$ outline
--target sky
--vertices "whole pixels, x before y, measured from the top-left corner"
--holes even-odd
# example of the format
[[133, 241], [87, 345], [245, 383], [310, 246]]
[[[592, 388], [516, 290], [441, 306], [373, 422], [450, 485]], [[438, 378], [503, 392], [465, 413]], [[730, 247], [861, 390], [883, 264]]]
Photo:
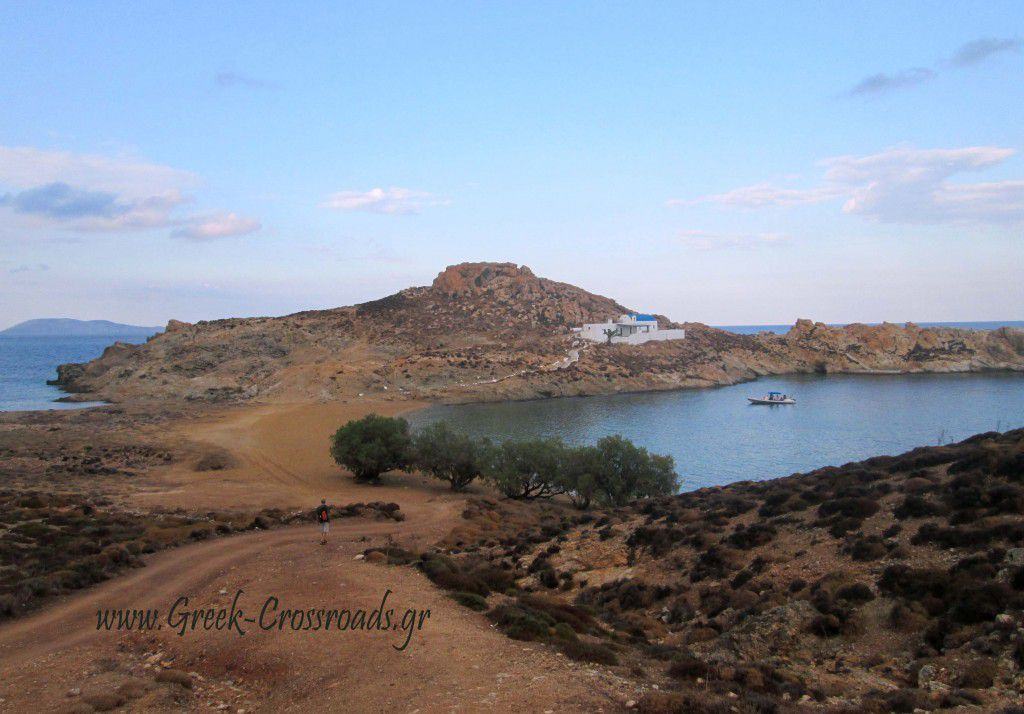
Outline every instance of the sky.
[[234, 316], [275, 315], [366, 301], [430, 281], [447, 265], [468, 261], [511, 261], [646, 311], [713, 324], [789, 323], [802, 317], [829, 322], [1024, 320], [1024, 15], [1020, 2], [611, 3], [607, 2], [131, 3], [79, 2], [0, 4], [0, 328], [40, 316], [103, 319], [146, 325]]

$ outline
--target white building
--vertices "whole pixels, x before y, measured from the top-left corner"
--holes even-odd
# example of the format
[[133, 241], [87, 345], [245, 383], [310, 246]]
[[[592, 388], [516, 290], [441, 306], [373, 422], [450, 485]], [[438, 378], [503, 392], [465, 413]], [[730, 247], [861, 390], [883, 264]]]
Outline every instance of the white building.
[[679, 339], [685, 338], [685, 329], [660, 329], [656, 320], [652, 315], [635, 314], [621, 315], [618, 320], [611, 322], [587, 324], [573, 330], [583, 339], [595, 342], [607, 343], [609, 336], [608, 331], [612, 332], [611, 343], [640, 344], [650, 341], [656, 341]]

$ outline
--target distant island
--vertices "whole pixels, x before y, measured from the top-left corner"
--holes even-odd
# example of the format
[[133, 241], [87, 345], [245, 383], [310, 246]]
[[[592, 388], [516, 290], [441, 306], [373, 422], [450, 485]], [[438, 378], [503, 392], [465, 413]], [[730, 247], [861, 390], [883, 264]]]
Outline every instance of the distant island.
[[163, 327], [152, 327], [123, 324], [104, 320], [81, 320], [66, 318], [44, 318], [27, 320], [4, 330], [0, 330], [0, 337], [54, 336], [75, 337], [106, 337], [110, 336], [127, 337], [148, 337], [162, 331]]

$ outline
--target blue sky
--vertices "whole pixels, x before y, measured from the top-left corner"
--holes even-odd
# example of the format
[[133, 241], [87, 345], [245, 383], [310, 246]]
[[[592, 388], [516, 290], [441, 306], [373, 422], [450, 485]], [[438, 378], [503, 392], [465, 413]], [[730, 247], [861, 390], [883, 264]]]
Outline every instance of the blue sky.
[[21, 3], [0, 6], [0, 327], [43, 315], [100, 318], [145, 324], [293, 311], [361, 302], [429, 281], [447, 264], [471, 260], [511, 260], [642, 309], [714, 324], [790, 322], [801, 316], [828, 321], [1024, 319], [1024, 14], [1019, 3], [296, 3]]

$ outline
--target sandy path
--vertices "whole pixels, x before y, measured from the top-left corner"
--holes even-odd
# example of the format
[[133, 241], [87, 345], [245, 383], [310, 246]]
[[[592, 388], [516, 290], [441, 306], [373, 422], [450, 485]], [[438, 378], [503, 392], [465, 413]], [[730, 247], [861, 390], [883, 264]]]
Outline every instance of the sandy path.
[[441, 482], [404, 474], [390, 474], [380, 486], [360, 485], [344, 474], [328, 455], [329, 438], [338, 427], [349, 420], [373, 412], [391, 416], [406, 413], [424, 405], [414, 402], [333, 402], [320, 404], [290, 404], [266, 405], [224, 412], [181, 424], [173, 432], [183, 440], [230, 452], [235, 463], [231, 468], [215, 471], [196, 472], [186, 463], [157, 474], [155, 488], [134, 496], [139, 504], [206, 509], [257, 509], [268, 507], [307, 509], [319, 503], [321, 498], [338, 505], [362, 501], [396, 501], [407, 514], [438, 520], [447, 519], [447, 509], [438, 509], [438, 502], [450, 504], [463, 497], [453, 496]]
[[[0, 627], [0, 711], [59, 711], [95, 693], [109, 693], [133, 677], [150, 689], [128, 706], [135, 711], [167, 710], [284, 711], [314, 708], [331, 711], [613, 711], [619, 706], [621, 681], [601, 668], [573, 663], [541, 646], [509, 640], [490, 627], [486, 618], [454, 603], [413, 569], [370, 564], [354, 558], [367, 547], [392, 540], [414, 546], [431, 544], [457, 520], [463, 498], [416, 477], [390, 478], [387, 487], [353, 485], [326, 457], [326, 434], [359, 408], [345, 405], [258, 407], [182, 427], [183, 434], [229, 450], [239, 463], [231, 470], [193, 474], [182, 470], [165, 473], [167, 488], [140, 497], [153, 502], [202, 508], [283, 505], [309, 507], [322, 494], [337, 504], [373, 500], [396, 500], [408, 517], [404, 522], [357, 519], [335, 521], [330, 544], [318, 547], [315, 525], [239, 535], [175, 549], [152, 556], [144, 568], [65, 599], [32, 616]], [[245, 624], [246, 633], [201, 630], [178, 637], [165, 617], [178, 596], [189, 596], [191, 607], [229, 607], [236, 591], [243, 590], [240, 605], [253, 617], [270, 595], [280, 599], [280, 608], [377, 608], [387, 589], [397, 625], [408, 609], [431, 612], [403, 652], [393, 648], [406, 638], [405, 630], [323, 632], [263, 631], [255, 624]], [[158, 608], [164, 628], [144, 634], [96, 631], [96, 610], [116, 607]], [[159, 651], [175, 667], [201, 675], [192, 694], [177, 685], [152, 683], [158, 663], [145, 668], [146, 654]], [[80, 697], [64, 696], [73, 687], [83, 690]]]

